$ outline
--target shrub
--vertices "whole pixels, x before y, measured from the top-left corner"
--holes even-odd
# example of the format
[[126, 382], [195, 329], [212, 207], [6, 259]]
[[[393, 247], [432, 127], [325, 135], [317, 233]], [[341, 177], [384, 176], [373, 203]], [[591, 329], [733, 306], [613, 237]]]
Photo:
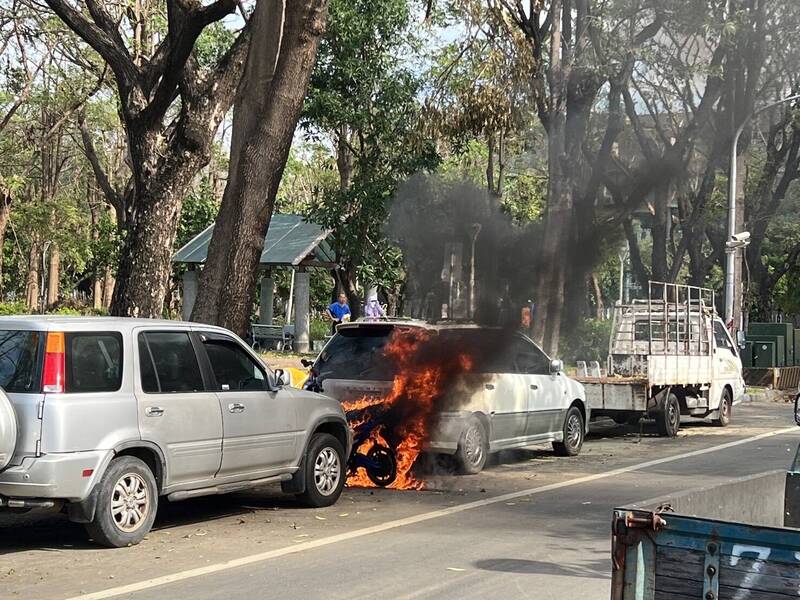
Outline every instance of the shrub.
[[562, 357], [565, 362], [573, 365], [580, 360], [590, 361], [595, 360], [604, 366], [608, 353], [608, 346], [611, 333], [612, 322], [608, 320], [587, 319], [566, 334], [562, 339]]
[[13, 315], [28, 314], [29, 310], [24, 302], [0, 302], [0, 315], [5, 316]]
[[310, 338], [312, 342], [318, 340], [323, 340], [326, 336], [330, 335], [331, 322], [329, 320], [319, 319], [312, 319], [310, 325]]

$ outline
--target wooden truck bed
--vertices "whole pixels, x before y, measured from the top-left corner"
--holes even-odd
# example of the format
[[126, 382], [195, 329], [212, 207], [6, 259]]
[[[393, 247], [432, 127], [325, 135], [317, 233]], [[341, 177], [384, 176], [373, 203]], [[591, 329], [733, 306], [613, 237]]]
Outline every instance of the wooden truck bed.
[[587, 404], [592, 411], [612, 410], [617, 411], [647, 411], [649, 383], [647, 377], [576, 377], [575, 379], [583, 384], [586, 392]]

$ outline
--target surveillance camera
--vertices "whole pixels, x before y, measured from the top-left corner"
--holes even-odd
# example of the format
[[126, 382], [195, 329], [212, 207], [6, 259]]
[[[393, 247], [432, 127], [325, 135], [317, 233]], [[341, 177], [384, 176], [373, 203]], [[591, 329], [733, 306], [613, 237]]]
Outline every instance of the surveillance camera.
[[731, 235], [731, 241], [737, 243], [745, 243], [749, 241], [750, 237], [750, 232], [744, 231], [739, 233]]

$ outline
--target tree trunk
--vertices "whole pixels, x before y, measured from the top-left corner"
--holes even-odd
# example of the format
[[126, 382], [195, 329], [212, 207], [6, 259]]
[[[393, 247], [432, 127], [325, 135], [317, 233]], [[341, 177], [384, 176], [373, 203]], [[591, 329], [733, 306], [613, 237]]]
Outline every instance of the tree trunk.
[[351, 311], [351, 319], [356, 321], [361, 315], [361, 298], [358, 290], [356, 272], [355, 266], [342, 259], [336, 260], [341, 266], [335, 273], [336, 288], [345, 294]]
[[28, 260], [28, 268], [26, 280], [26, 305], [29, 310], [38, 311], [39, 307], [39, 303], [41, 252], [41, 243], [38, 238], [34, 238], [31, 243]]
[[0, 189], [0, 302], [3, 298], [4, 287], [3, 280], [3, 264], [4, 252], [3, 252], [5, 236], [10, 219], [12, 202], [12, 195]]
[[58, 303], [59, 297], [60, 269], [60, 250], [54, 242], [49, 249], [49, 258], [48, 281], [46, 301], [46, 307], [51, 307]]
[[596, 272], [592, 272], [591, 276], [591, 280], [595, 301], [595, 315], [596, 319], [601, 320], [605, 318], [605, 309], [602, 292], [598, 276]]
[[351, 186], [353, 170], [353, 153], [350, 148], [348, 142], [349, 134], [347, 125], [343, 125], [338, 133], [337, 140], [337, 169], [339, 173], [340, 181], [340, 190], [348, 190]]
[[271, 217], [276, 195], [289, 152], [326, 18], [327, 0], [303, 0], [284, 4], [282, 0], [263, 0], [257, 4], [251, 20], [253, 34], [242, 83], [236, 98], [228, 182], [214, 229], [192, 319], [225, 326], [239, 333], [245, 333], [252, 312], [260, 255]]
[[668, 266], [667, 245], [669, 237], [670, 222], [671, 216], [668, 204], [669, 198], [668, 190], [666, 185], [661, 185], [655, 190], [654, 199], [654, 207], [652, 234], [652, 241], [653, 242], [651, 272], [654, 280], [662, 282], [668, 280]]
[[551, 9], [552, 19], [552, 29], [550, 45], [550, 69], [549, 76], [550, 108], [547, 118], [548, 152], [548, 202], [542, 246], [539, 282], [536, 300], [537, 304], [534, 326], [534, 335], [547, 353], [553, 356], [558, 352], [565, 280], [564, 251], [569, 240], [572, 210], [572, 195], [565, 171], [565, 137], [566, 129], [567, 75], [562, 55], [562, 18], [569, 23], [569, 13], [564, 11], [563, 0], [553, 0]]
[[103, 279], [102, 308], [108, 311], [110, 308], [116, 282], [111, 268], [106, 266]]
[[494, 194], [494, 182], [495, 178], [494, 173], [494, 156], [495, 138], [493, 133], [489, 133], [487, 136], [487, 163], [486, 174], [487, 190], [490, 194]]
[[[100, 207], [96, 201], [96, 195], [90, 183], [87, 191], [91, 222], [91, 240], [95, 245], [99, 239]], [[102, 290], [102, 281], [99, 266], [95, 263], [92, 276], [92, 303], [95, 310], [101, 309], [103, 305]]]

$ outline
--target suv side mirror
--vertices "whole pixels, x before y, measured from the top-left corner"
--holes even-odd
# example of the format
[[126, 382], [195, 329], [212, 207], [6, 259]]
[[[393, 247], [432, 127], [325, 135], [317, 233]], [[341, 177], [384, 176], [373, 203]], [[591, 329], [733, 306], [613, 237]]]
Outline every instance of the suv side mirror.
[[289, 386], [291, 385], [291, 376], [286, 372], [282, 369], [278, 368], [275, 371], [276, 386], [280, 387]]
[[562, 372], [564, 368], [564, 364], [562, 360], [556, 359], [552, 359], [550, 363], [549, 369], [551, 374], [556, 374]]

